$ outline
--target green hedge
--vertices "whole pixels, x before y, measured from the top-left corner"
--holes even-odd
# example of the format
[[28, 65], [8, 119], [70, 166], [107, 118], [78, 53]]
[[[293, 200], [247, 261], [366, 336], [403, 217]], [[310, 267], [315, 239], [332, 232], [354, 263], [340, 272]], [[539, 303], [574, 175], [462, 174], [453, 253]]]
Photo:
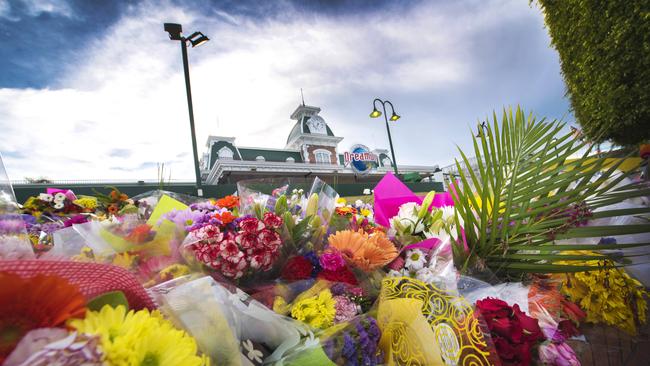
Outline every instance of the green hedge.
[[539, 0], [553, 44], [559, 52], [562, 70], [575, 116], [588, 138], [596, 142], [610, 140], [620, 145], [635, 145], [650, 139], [650, 0]]

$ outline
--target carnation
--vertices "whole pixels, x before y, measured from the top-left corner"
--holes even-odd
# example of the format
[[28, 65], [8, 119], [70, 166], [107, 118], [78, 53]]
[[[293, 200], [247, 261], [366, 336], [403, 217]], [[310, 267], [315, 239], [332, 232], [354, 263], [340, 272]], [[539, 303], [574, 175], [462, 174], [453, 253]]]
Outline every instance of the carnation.
[[324, 270], [319, 273], [317, 278], [322, 279], [333, 282], [341, 282], [346, 283], [357, 286], [358, 282], [355, 276], [347, 267], [343, 267], [343, 268], [336, 271], [332, 271]]
[[322, 254], [319, 259], [319, 262], [322, 268], [329, 271], [337, 271], [345, 266], [345, 261], [339, 252], [335, 250], [330, 250], [332, 251], [327, 251]]
[[288, 260], [281, 272], [281, 278], [288, 281], [296, 281], [310, 278], [313, 269], [313, 265], [309, 260], [302, 256], [294, 256]]

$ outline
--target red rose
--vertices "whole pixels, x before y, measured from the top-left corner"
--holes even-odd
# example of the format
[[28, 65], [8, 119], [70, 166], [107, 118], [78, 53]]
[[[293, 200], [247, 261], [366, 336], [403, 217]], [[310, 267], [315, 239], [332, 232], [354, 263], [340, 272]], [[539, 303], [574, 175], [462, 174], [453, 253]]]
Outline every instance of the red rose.
[[340, 282], [345, 283], [356, 286], [358, 282], [356, 278], [352, 272], [346, 267], [345, 267], [335, 271], [322, 270], [318, 275], [317, 278], [322, 279], [333, 282]]
[[505, 339], [497, 336], [493, 337], [493, 341], [498, 354], [501, 359], [513, 359], [515, 356], [515, 348]]
[[282, 278], [288, 281], [296, 281], [310, 278], [313, 269], [313, 265], [309, 260], [302, 256], [294, 256], [288, 260], [281, 272], [281, 278]]
[[488, 322], [493, 318], [502, 318], [507, 317], [511, 314], [511, 309], [509, 305], [505, 302], [499, 299], [491, 298], [487, 298], [482, 300], [478, 300], [476, 303], [476, 307], [480, 310], [481, 314], [485, 317]]
[[568, 338], [579, 335], [580, 333], [572, 321], [568, 320], [563, 320], [559, 322], [558, 326], [558, 330], [562, 335], [564, 337], [568, 339]]
[[239, 222], [239, 226], [243, 231], [251, 233], [256, 233], [261, 230], [264, 229], [264, 223], [256, 218], [252, 217], [251, 217], [243, 219]]
[[524, 337], [526, 342], [532, 342], [541, 341], [545, 339], [545, 337], [542, 332], [538, 324], [538, 320], [527, 315], [519, 309], [518, 303], [513, 306], [513, 317], [517, 320], [524, 332]]
[[282, 224], [282, 219], [278, 216], [275, 214], [270, 212], [266, 212], [264, 215], [263, 220], [264, 224], [268, 227], [273, 228], [279, 228]]

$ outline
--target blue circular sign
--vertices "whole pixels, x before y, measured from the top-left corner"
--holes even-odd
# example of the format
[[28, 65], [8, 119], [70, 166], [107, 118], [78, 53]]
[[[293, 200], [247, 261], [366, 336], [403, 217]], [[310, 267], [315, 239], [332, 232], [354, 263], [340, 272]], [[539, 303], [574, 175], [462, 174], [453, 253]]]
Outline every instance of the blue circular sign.
[[345, 165], [349, 165], [355, 173], [363, 175], [369, 173], [373, 169], [377, 167], [378, 163], [378, 157], [374, 154], [364, 145], [357, 144], [352, 147], [349, 152], [344, 152], [344, 157]]

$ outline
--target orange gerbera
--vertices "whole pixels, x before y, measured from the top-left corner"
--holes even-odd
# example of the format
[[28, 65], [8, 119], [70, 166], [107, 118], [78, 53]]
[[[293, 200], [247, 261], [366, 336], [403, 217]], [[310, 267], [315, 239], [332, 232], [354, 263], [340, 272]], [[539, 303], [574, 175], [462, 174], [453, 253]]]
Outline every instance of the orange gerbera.
[[383, 232], [377, 232], [372, 234], [368, 234], [361, 231], [343, 230], [329, 236], [329, 246], [340, 251], [347, 262], [356, 266], [364, 271], [368, 272], [387, 264], [397, 257], [399, 253], [393, 244]]
[[234, 208], [239, 205], [239, 199], [237, 196], [229, 195], [217, 200], [216, 201], [216, 205], [220, 207], [225, 208], [231, 209]]
[[141, 244], [151, 239], [153, 233], [152, 230], [152, 226], [145, 224], [141, 224], [134, 228], [125, 238], [129, 242], [137, 244]]
[[86, 311], [86, 300], [76, 287], [70, 284], [61, 277], [48, 275], [38, 275], [34, 277], [25, 279], [17, 275], [5, 272], [0, 272], [0, 363], [1, 365], [24, 335], [32, 329], [63, 326], [69, 318], [82, 318]]

